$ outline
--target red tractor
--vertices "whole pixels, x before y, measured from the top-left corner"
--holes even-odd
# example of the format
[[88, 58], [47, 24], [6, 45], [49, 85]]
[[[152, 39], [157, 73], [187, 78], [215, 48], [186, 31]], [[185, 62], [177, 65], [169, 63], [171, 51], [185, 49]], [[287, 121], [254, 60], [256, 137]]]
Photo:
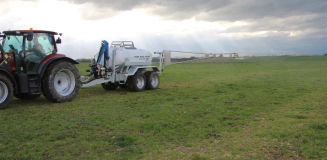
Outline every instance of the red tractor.
[[78, 93], [81, 86], [80, 77], [78, 70], [74, 65], [79, 63], [70, 58], [69, 58], [62, 54], [58, 54], [56, 44], [61, 44], [61, 39], [58, 37], [57, 41], [54, 36], [59, 34], [55, 32], [39, 30], [16, 30], [14, 31], [5, 31], [0, 36], [2, 39], [2, 45], [0, 42], [0, 109], [6, 107], [11, 101], [13, 96], [14, 96], [20, 99], [33, 99], [38, 97], [42, 94], [49, 100], [53, 102], [63, 102], [70, 101], [75, 98]]

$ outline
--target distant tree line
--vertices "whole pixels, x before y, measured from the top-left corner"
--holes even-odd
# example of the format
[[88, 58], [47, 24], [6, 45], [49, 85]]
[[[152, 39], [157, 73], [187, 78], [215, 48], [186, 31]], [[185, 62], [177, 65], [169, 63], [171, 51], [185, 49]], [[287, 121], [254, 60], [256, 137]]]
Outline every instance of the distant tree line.
[[76, 59], [77, 62], [91, 62], [91, 59], [81, 58], [83, 59]]

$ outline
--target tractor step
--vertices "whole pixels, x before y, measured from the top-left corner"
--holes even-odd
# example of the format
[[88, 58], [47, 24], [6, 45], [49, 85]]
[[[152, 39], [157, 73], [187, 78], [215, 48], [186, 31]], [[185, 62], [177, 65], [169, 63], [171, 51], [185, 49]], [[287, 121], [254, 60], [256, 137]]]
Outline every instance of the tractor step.
[[28, 80], [30, 81], [34, 81], [38, 79], [38, 77], [28, 77], [29, 79]]
[[28, 83], [29, 89], [31, 94], [39, 94], [43, 93], [41, 91], [40, 84], [39, 80], [38, 75], [34, 74], [36, 75], [28, 75]]

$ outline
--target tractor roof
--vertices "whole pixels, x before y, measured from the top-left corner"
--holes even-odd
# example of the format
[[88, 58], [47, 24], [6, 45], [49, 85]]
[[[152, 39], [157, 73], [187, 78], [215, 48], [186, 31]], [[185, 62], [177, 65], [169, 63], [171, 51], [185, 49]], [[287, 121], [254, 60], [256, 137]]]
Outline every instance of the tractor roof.
[[39, 30], [11, 30], [9, 31], [3, 31], [3, 33], [8, 35], [17, 34], [26, 33], [32, 31], [34, 33], [48, 33], [56, 35], [58, 35], [58, 33], [56, 32], [51, 31]]

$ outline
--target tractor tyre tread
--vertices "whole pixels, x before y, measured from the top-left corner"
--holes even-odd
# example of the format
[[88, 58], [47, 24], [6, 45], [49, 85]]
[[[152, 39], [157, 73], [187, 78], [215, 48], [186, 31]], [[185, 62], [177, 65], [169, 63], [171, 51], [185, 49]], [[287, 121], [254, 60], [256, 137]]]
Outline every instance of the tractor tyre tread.
[[12, 83], [8, 77], [2, 74], [0, 74], [0, 81], [2, 81], [6, 85], [8, 90], [8, 94], [6, 100], [0, 104], [0, 109], [5, 109], [12, 100], [14, 93], [13, 83]]
[[[78, 93], [81, 86], [80, 77], [79, 72], [75, 65], [70, 62], [66, 61], [58, 61], [49, 65], [46, 70], [42, 80], [42, 92], [45, 97], [50, 101], [58, 103], [71, 101], [75, 98]], [[68, 95], [67, 96], [63, 96], [57, 93], [54, 86], [54, 80], [55, 76], [58, 72], [62, 70], [62, 69], [66, 69], [71, 71], [74, 75], [75, 79], [75, 87], [73, 91]]]
[[21, 93], [23, 94], [18, 94], [14, 96], [17, 98], [23, 100], [32, 100], [40, 97], [42, 95], [40, 94], [35, 94], [25, 93]]

